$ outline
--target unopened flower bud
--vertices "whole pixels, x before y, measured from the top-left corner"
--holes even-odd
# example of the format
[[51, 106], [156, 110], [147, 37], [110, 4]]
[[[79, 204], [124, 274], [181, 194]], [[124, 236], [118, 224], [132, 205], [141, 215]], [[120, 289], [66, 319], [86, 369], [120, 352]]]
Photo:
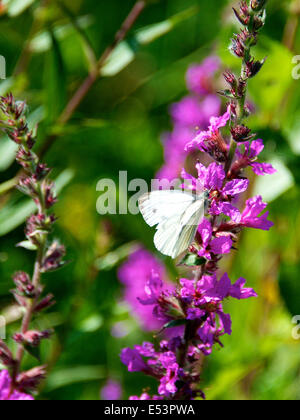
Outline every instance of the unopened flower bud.
[[258, 74], [259, 70], [260, 71], [266, 60], [266, 58], [261, 61], [250, 60], [250, 61], [246, 63], [246, 73], [248, 78], [251, 78]]
[[20, 191], [24, 194], [29, 196], [35, 200], [36, 202], [37, 196], [36, 182], [32, 177], [29, 177], [25, 178], [21, 178], [17, 187], [19, 191]]
[[59, 244], [59, 242], [55, 241], [54, 241], [46, 253], [45, 257], [43, 261], [41, 271], [43, 272], [47, 272], [56, 270], [66, 264], [63, 260], [63, 256], [64, 257], [66, 253], [65, 248], [64, 246]]
[[36, 168], [34, 177], [39, 181], [43, 179], [49, 174], [50, 170], [45, 164], [43, 164], [39, 163]]
[[30, 346], [33, 347], [38, 347], [40, 343], [43, 339], [49, 339], [51, 335], [52, 331], [48, 330], [42, 332], [33, 330], [31, 330], [24, 333], [25, 334], [18, 333], [14, 334], [13, 338], [17, 343]]
[[235, 89], [237, 86], [237, 80], [234, 74], [229, 70], [227, 70], [227, 71], [223, 73], [224, 78], [229, 85], [233, 88]]
[[[30, 278], [28, 274], [24, 272], [17, 272], [13, 277], [14, 282], [17, 288], [13, 291], [16, 298], [16, 295], [28, 298], [31, 298], [36, 297], [36, 290], [32, 283]], [[19, 302], [19, 299], [16, 300], [24, 307], [23, 302]]]
[[251, 0], [251, 6], [252, 10], [257, 11], [258, 11], [262, 10], [265, 6], [267, 2], [267, 0]]
[[12, 367], [15, 363], [15, 361], [11, 352], [5, 343], [1, 340], [0, 341], [0, 360], [3, 365]]
[[233, 139], [237, 142], [244, 142], [249, 140], [253, 138], [254, 136], [249, 133], [251, 133], [251, 129], [243, 125], [239, 125], [235, 127], [234, 126], [231, 130], [231, 132]]
[[44, 181], [42, 185], [42, 190], [44, 198], [46, 208], [48, 209], [52, 207], [57, 201], [57, 199], [54, 194], [54, 182]]
[[34, 311], [35, 312], [39, 312], [45, 309], [47, 309], [55, 304], [54, 297], [51, 293], [44, 298], [35, 306]]
[[35, 390], [46, 376], [46, 367], [44, 366], [40, 366], [32, 369], [26, 372], [22, 372], [22, 373], [18, 375], [17, 379], [18, 389], [21, 391]]
[[183, 319], [185, 316], [180, 302], [178, 298], [174, 296], [169, 295], [169, 296], [163, 293], [158, 299], [158, 306], [161, 314], [165, 315], [168, 318], [170, 318], [174, 320], [177, 319]]
[[242, 1], [240, 5], [240, 9], [238, 12], [234, 7], [233, 10], [235, 14], [235, 15], [239, 21], [239, 22], [245, 26], [248, 25], [248, 24], [250, 20], [250, 14], [248, 6], [246, 1]]
[[232, 43], [231, 47], [230, 47], [232, 51], [237, 57], [242, 58], [244, 57], [245, 53], [245, 49], [243, 45], [238, 38], [234, 38], [230, 41], [232, 41]]

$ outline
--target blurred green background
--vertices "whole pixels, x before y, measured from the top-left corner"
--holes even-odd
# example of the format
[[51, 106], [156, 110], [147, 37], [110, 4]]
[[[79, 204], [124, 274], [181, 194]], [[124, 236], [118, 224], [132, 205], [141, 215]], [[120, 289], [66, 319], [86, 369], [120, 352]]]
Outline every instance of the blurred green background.
[[[39, 327], [55, 327], [56, 333], [52, 340], [43, 344], [43, 360], [49, 365], [49, 377], [42, 387], [39, 398], [53, 400], [76, 400], [99, 399], [101, 389], [109, 377], [122, 382], [124, 400], [134, 393], [140, 395], [142, 388], [149, 385], [148, 378], [138, 374], [129, 374], [119, 359], [120, 348], [152, 338], [150, 334], [143, 333], [128, 307], [119, 304], [123, 289], [117, 277], [117, 271], [130, 249], [131, 241], [138, 241], [153, 252], [153, 233], [138, 215], [99, 216], [96, 211], [96, 184], [101, 178], [111, 178], [118, 182], [119, 170], [128, 170], [128, 178], [142, 178], [150, 181], [163, 163], [163, 149], [160, 141], [161, 133], [171, 128], [168, 106], [186, 94], [184, 74], [190, 64], [201, 61], [209, 54], [219, 54], [224, 67], [239, 68], [240, 62], [228, 52], [229, 40], [235, 30], [231, 11], [232, 1], [209, 0], [150, 0], [123, 44], [105, 67], [100, 77], [67, 124], [60, 126], [57, 120], [71, 96], [87, 75], [95, 57], [100, 57], [134, 4], [132, 0], [50, 0], [7, 0], [1, 2], [0, 33], [0, 54], [6, 58], [8, 78], [0, 83], [0, 95], [12, 91], [16, 97], [29, 103], [28, 117], [32, 125], [39, 124], [38, 146], [42, 147], [54, 135], [58, 135], [43, 159], [51, 166], [61, 192], [56, 211], [59, 217], [55, 233], [67, 246], [70, 265], [45, 279], [47, 290], [55, 294], [57, 305], [37, 321]], [[229, 303], [227, 309], [233, 317], [233, 336], [223, 338], [224, 348], [206, 359], [202, 386], [209, 399], [300, 399], [300, 341], [292, 338], [292, 317], [300, 313], [299, 210], [300, 188], [300, 81], [292, 79], [292, 57], [300, 53], [300, 31], [298, 25], [299, 2], [269, 0], [267, 23], [256, 51], [257, 58], [269, 57], [264, 69], [250, 84], [250, 97], [258, 112], [251, 118], [250, 125], [266, 143], [265, 158], [278, 168], [278, 175], [253, 181], [253, 192], [261, 193], [270, 203], [269, 207], [275, 226], [269, 233], [249, 230], [243, 233], [238, 246], [239, 252], [224, 260], [222, 269], [227, 270], [234, 281], [242, 275], [259, 294], [259, 299]], [[31, 270], [33, 256], [29, 253], [14, 246], [23, 239], [23, 223], [28, 213], [28, 202], [17, 192], [5, 190], [8, 184], [0, 184], [0, 271], [0, 309], [9, 321], [8, 333], [15, 331], [19, 324], [20, 314], [13, 305], [9, 291], [12, 287], [11, 275], [17, 270]], [[15, 147], [3, 136], [0, 141], [0, 176], [3, 183], [13, 178], [19, 168], [14, 163]], [[110, 330], [120, 321], [129, 332], [122, 338], [114, 338]], [[176, 279], [176, 269], [169, 260], [165, 260], [171, 278]], [[24, 367], [31, 367], [35, 362], [27, 355]]]

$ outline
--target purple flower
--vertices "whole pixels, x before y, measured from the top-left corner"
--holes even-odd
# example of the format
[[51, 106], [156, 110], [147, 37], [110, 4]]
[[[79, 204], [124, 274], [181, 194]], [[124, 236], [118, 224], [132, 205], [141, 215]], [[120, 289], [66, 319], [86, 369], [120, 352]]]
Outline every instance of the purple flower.
[[180, 292], [182, 300], [187, 304], [189, 304], [191, 308], [193, 305], [197, 307], [204, 305], [210, 300], [206, 296], [207, 291], [212, 289], [214, 286], [214, 279], [212, 276], [204, 275], [195, 285], [195, 281], [186, 279], [180, 279], [180, 283], [182, 287]]
[[209, 213], [214, 216], [220, 215], [222, 213], [229, 217], [234, 221], [239, 221], [241, 216], [239, 210], [231, 204], [231, 200], [247, 190], [250, 181], [246, 179], [234, 179], [228, 182], [223, 186], [226, 175], [223, 166], [214, 162], [207, 167], [199, 163], [196, 166], [198, 173], [198, 179], [196, 179], [182, 170], [182, 177], [190, 183], [190, 185], [184, 184], [182, 188], [209, 192], [211, 204], [210, 206]]
[[244, 299], [252, 297], [256, 297], [258, 296], [256, 292], [251, 288], [244, 288], [244, 286], [246, 282], [246, 280], [242, 278], [241, 278], [237, 280], [237, 282], [233, 285], [231, 287], [230, 292], [230, 296], [237, 299]]
[[257, 295], [253, 289], [249, 288], [244, 288], [246, 281], [245, 279], [241, 278], [233, 285], [232, 285], [227, 273], [225, 273], [218, 282], [216, 274], [213, 277], [213, 281], [214, 285], [211, 289], [207, 291], [207, 296], [211, 297], [213, 300], [217, 299], [221, 301], [228, 297], [232, 297], [238, 299], [244, 299], [252, 297], [257, 297]]
[[202, 240], [202, 247], [200, 251], [198, 251], [198, 255], [207, 259], [207, 260], [211, 260], [213, 258], [212, 255], [219, 255], [226, 254], [230, 253], [233, 243], [232, 239], [228, 236], [219, 236], [213, 239], [212, 238], [212, 225], [208, 220], [204, 218], [198, 228], [198, 231]]
[[270, 164], [266, 163], [262, 163], [256, 162], [258, 156], [260, 155], [264, 148], [263, 139], [259, 139], [254, 141], [244, 143], [244, 147], [245, 149], [243, 154], [241, 151], [237, 150], [237, 157], [239, 158], [239, 162], [235, 163], [240, 167], [244, 167], [251, 166], [253, 170], [256, 175], [262, 175], [273, 174], [277, 172], [275, 168]]
[[188, 308], [187, 311], [187, 320], [194, 320], [203, 318], [206, 314], [206, 311], [198, 308]]
[[192, 128], [203, 124], [203, 117], [202, 106], [200, 102], [196, 97], [190, 96], [186, 96], [179, 102], [172, 105], [170, 109], [170, 113], [174, 121], [175, 126], [177, 125]]
[[155, 358], [157, 355], [153, 344], [149, 342], [145, 342], [141, 345], [137, 345], [133, 348], [138, 351], [141, 356], [149, 358]]
[[202, 351], [205, 356], [211, 354], [214, 344], [218, 343], [222, 348], [223, 346], [219, 338], [225, 334], [231, 335], [232, 331], [230, 326], [232, 325], [230, 315], [224, 313], [222, 309], [219, 309], [217, 313], [219, 317], [220, 322], [218, 327], [217, 325], [215, 316], [212, 316], [199, 328], [197, 333], [200, 340], [200, 342], [197, 346], [198, 349]]
[[224, 311], [219, 309], [217, 312], [220, 322], [220, 329], [224, 331], [224, 334], [232, 335], [232, 323], [231, 318], [229, 314], [226, 314], [223, 312]]
[[145, 290], [146, 298], [144, 299], [138, 297], [138, 299], [142, 305], [153, 305], [157, 303], [158, 298], [160, 295], [162, 291], [163, 285], [163, 283], [159, 275], [153, 270], [152, 270], [150, 279], [147, 282], [145, 286]]
[[269, 212], [265, 212], [261, 217], [260, 214], [264, 211], [267, 206], [267, 204], [263, 202], [261, 196], [256, 196], [246, 201], [246, 207], [244, 211], [241, 216], [239, 223], [242, 226], [258, 229], [264, 230], [268, 230], [275, 224], [268, 220]]
[[147, 371], [147, 366], [143, 359], [138, 350], [129, 348], [126, 348], [122, 350], [121, 355], [121, 359], [122, 363], [126, 365], [128, 367], [128, 371], [131, 372]]
[[168, 397], [173, 394], [177, 392], [176, 382], [178, 381], [181, 370], [176, 360], [176, 355], [172, 352], [164, 352], [159, 358], [160, 361], [164, 369], [166, 369], [166, 374], [162, 377], [160, 381], [160, 385], [158, 389], [159, 394]]
[[[219, 336], [220, 331], [221, 333], [221, 329], [217, 329], [212, 327], [208, 322], [205, 322], [203, 326], [202, 327], [198, 329], [198, 335], [201, 342], [197, 347], [203, 352], [203, 354], [207, 355], [211, 354], [213, 345], [215, 344], [216, 340], [216, 336], [220, 337]], [[195, 348], [194, 347], [189, 350], [194, 353], [195, 349]]]
[[149, 252], [142, 248], [130, 255], [129, 259], [120, 268], [118, 274], [119, 278], [125, 287], [124, 292], [124, 297], [126, 301], [130, 306], [133, 312], [133, 313], [143, 326], [146, 331], [152, 331], [161, 328], [162, 324], [153, 316], [153, 307], [142, 305], [138, 298], [147, 300], [150, 296], [145, 293], [145, 287], [151, 278], [154, 270], [161, 279], [166, 279], [166, 274], [163, 265]]
[[207, 58], [200, 64], [193, 65], [188, 69], [186, 77], [187, 86], [190, 91], [200, 95], [205, 95], [209, 93], [213, 90], [212, 87], [212, 78], [215, 72], [219, 70], [220, 64], [220, 58], [213, 56]]
[[104, 400], [120, 400], [122, 395], [122, 388], [119, 382], [110, 379], [104, 386], [101, 391], [101, 399]]
[[[225, 114], [219, 117], [210, 117], [210, 125], [207, 131], [201, 131], [193, 140], [186, 144], [185, 149], [187, 151], [193, 150], [196, 148], [203, 152], [209, 152], [209, 143], [213, 143], [217, 146], [219, 145], [221, 137], [220, 128], [225, 127], [231, 116], [230, 108], [229, 106]], [[228, 145], [227, 148], [228, 150]]]
[[20, 400], [25, 401], [34, 400], [33, 396], [14, 390], [11, 394], [10, 392], [11, 382], [11, 378], [8, 371], [3, 369], [0, 373], [0, 400]]

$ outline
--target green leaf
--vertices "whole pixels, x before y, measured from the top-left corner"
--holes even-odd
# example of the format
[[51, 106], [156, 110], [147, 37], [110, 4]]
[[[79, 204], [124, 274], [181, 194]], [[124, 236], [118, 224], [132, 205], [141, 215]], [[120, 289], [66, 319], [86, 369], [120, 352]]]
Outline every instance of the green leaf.
[[10, 0], [8, 4], [8, 15], [11, 17], [15, 17], [21, 14], [35, 2], [37, 0]]
[[115, 266], [118, 264], [141, 246], [134, 242], [130, 242], [130, 243], [124, 245], [109, 253], [102, 257], [98, 258], [95, 262], [95, 268], [101, 271], [102, 270], [110, 270]]
[[23, 241], [19, 243], [18, 242], [17, 247], [21, 247], [28, 250], [32, 251], [36, 251], [37, 250], [37, 246], [32, 243], [33, 242], [27, 241]]
[[149, 44], [170, 32], [179, 24], [195, 15], [199, 11], [198, 7], [191, 7], [184, 11], [175, 15], [164, 21], [148, 26], [137, 31], [133, 37], [127, 41], [124, 41], [120, 43], [110, 56], [100, 71], [101, 76], [106, 77], [111, 77], [116, 75], [124, 69], [135, 59], [136, 53], [142, 46]]
[[170, 328], [172, 328], [180, 326], [185, 325], [187, 321], [186, 319], [177, 319], [179, 320], [174, 320], [167, 323], [163, 326], [163, 330]]
[[[52, 43], [51, 34], [47, 31], [42, 31], [37, 34], [31, 41], [29, 45], [30, 51], [34, 53], [43, 53], [50, 50], [52, 47]], [[73, 24], [67, 24], [65, 25], [58, 25], [54, 27], [53, 32], [54, 35], [57, 40], [60, 41], [72, 35], [76, 32], [74, 28]], [[90, 16], [82, 16], [76, 19], [76, 24], [82, 29], [89, 27], [93, 22], [93, 18]]]
[[70, 20], [72, 26], [79, 36], [82, 43], [85, 54], [89, 65], [89, 69], [91, 70], [95, 68], [97, 64], [97, 59], [92, 45], [87, 35], [81, 25], [79, 25], [78, 21], [73, 13], [62, 1], [58, 1], [58, 4], [62, 10]]
[[46, 387], [47, 391], [51, 391], [76, 383], [86, 383], [90, 381], [98, 381], [106, 377], [105, 369], [101, 366], [81, 366], [77, 367], [73, 367], [66, 369], [61, 369], [57, 371], [51, 372], [47, 380], [47, 384]]
[[203, 258], [201, 258], [196, 255], [196, 254], [189, 253], [185, 255], [185, 256], [182, 260], [178, 265], [193, 266], [200, 266], [202, 265], [207, 261]]
[[8, 169], [14, 161], [16, 156], [16, 153], [18, 149], [18, 145], [11, 140], [6, 136], [7, 137], [0, 138], [0, 171], [4, 171]]
[[46, 106], [47, 122], [51, 124], [55, 122], [63, 109], [66, 102], [66, 75], [65, 68], [60, 46], [53, 31], [50, 31], [50, 34], [52, 42], [52, 47], [48, 54], [46, 61], [45, 76], [45, 100]]

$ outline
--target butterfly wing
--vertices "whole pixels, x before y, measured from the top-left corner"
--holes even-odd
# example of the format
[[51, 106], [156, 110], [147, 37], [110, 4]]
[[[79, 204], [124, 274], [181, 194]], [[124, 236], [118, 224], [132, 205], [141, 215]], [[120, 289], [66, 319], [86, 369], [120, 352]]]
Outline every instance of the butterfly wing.
[[173, 191], [156, 191], [146, 195], [141, 198], [139, 203], [141, 212], [146, 222], [151, 226], [157, 225], [157, 231], [154, 238], [154, 243], [157, 249], [165, 255], [175, 258], [188, 249], [194, 239], [203, 211], [203, 206], [204, 200], [197, 198], [190, 194], [175, 190]]
[[181, 191], [177, 190], [161, 190], [157, 191], [154, 191], [143, 195], [139, 200], [139, 207], [142, 214], [147, 224], [152, 227], [170, 219], [176, 215], [183, 214], [190, 205], [195, 201], [195, 197], [191, 194], [185, 193]]
[[174, 248], [171, 257], [175, 258], [187, 250], [190, 246], [195, 238], [198, 227], [204, 215], [203, 210], [203, 201], [198, 200], [191, 205], [190, 205], [182, 217], [179, 224], [178, 233], [178, 237]]

